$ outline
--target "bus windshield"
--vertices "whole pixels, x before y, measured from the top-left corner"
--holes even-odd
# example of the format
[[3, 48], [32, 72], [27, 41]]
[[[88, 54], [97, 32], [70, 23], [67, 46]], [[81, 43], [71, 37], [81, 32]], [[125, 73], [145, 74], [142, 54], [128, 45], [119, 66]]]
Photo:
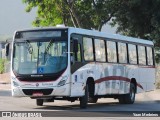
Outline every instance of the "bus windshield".
[[52, 40], [25, 40], [20, 42], [16, 42], [16, 40], [14, 44], [13, 59], [13, 66], [12, 66], [14, 71], [19, 74], [49, 74], [61, 72], [63, 70], [67, 67], [67, 41], [51, 39]]

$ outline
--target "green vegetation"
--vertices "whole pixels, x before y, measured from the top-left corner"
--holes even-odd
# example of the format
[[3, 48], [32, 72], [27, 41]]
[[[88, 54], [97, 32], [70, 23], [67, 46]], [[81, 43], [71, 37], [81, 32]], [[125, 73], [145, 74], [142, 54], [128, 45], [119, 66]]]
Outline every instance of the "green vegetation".
[[5, 64], [6, 60], [4, 59], [0, 59], [0, 74], [4, 73], [5, 69]]
[[72, 26], [81, 28], [92, 29], [101, 30], [102, 26], [108, 22], [112, 17], [115, 12], [116, 10], [117, 12], [118, 7], [121, 2], [122, 1], [113, 1], [112, 3], [112, 0], [78, 0], [23, 0], [23, 2], [27, 4], [27, 6], [26, 11], [29, 12], [31, 11], [33, 7], [38, 7], [37, 13], [37, 17], [33, 23], [34, 26], [54, 26], [58, 24], [64, 24], [67, 26]]
[[156, 67], [156, 88], [159, 89], [160, 89], [160, 64], [157, 64]]
[[160, 0], [124, 0], [122, 1], [118, 11], [115, 14], [115, 19], [112, 20], [112, 24], [113, 26], [117, 24], [119, 25], [117, 31], [117, 32], [122, 34], [124, 35], [142, 38], [145, 39], [153, 40], [153, 41], [155, 44], [155, 49], [157, 53], [156, 55], [156, 61], [157, 63], [160, 62], [160, 54], [157, 54], [160, 53], [160, 14]]
[[81, 28], [94, 29], [101, 31], [102, 26], [106, 24], [108, 21], [113, 26], [117, 25], [118, 23], [117, 33], [130, 36], [146, 39], [150, 39], [154, 41], [155, 45], [155, 48], [157, 52], [156, 59], [157, 62], [160, 62], [160, 55], [157, 54], [160, 53], [160, 18], [160, 0], [23, 0], [23, 2], [27, 4], [26, 11], [29, 12], [31, 11], [33, 7], [37, 7], [37, 18], [33, 21], [33, 25], [36, 26], [54, 26], [57, 24], [64, 24], [67, 26], [72, 26]]

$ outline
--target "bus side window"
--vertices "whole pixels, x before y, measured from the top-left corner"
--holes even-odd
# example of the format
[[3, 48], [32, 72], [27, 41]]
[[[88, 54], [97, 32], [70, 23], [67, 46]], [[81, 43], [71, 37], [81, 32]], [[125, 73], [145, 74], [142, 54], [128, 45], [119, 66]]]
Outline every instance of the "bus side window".
[[119, 41], [118, 46], [118, 50], [119, 62], [122, 63], [127, 63], [127, 52], [126, 43], [120, 43]]
[[146, 65], [146, 57], [145, 50], [145, 46], [143, 46], [139, 45], [138, 48], [138, 52], [139, 64], [142, 65]]
[[107, 43], [107, 50], [108, 62], [115, 62], [113, 63], [117, 62], [117, 54], [116, 47], [116, 43], [111, 41], [107, 41], [106, 45]]
[[147, 47], [147, 61], [148, 65], [153, 65], [153, 51], [151, 47]]
[[83, 38], [83, 42], [84, 56], [84, 60], [87, 61], [93, 61], [94, 60], [93, 47], [92, 38], [84, 37]]
[[105, 62], [106, 60], [105, 46], [104, 40], [99, 39], [95, 39], [95, 51], [96, 61]]
[[129, 63], [132, 64], [137, 64], [137, 58], [136, 45], [130, 44], [128, 44], [128, 48], [129, 56]]

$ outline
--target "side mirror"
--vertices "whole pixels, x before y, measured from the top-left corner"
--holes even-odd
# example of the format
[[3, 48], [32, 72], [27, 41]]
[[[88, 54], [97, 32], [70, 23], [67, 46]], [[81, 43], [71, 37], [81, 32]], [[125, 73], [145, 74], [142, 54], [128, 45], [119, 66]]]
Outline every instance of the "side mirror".
[[73, 50], [76, 54], [78, 51], [78, 40], [74, 39], [73, 42]]
[[10, 44], [8, 43], [6, 43], [5, 46], [5, 55], [8, 56], [9, 54], [9, 48]]

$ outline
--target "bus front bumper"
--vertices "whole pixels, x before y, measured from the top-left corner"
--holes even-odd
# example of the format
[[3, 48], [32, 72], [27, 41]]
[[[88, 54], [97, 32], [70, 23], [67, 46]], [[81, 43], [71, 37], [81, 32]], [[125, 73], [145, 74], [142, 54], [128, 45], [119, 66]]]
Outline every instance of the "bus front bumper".
[[70, 96], [70, 93], [68, 89], [67, 90], [68, 86], [69, 85], [65, 85], [62, 87], [46, 88], [33, 88], [35, 87], [31, 88], [24, 88], [17, 86], [19, 87], [16, 87], [12, 88], [12, 96], [17, 97], [33, 97], [48, 96]]

